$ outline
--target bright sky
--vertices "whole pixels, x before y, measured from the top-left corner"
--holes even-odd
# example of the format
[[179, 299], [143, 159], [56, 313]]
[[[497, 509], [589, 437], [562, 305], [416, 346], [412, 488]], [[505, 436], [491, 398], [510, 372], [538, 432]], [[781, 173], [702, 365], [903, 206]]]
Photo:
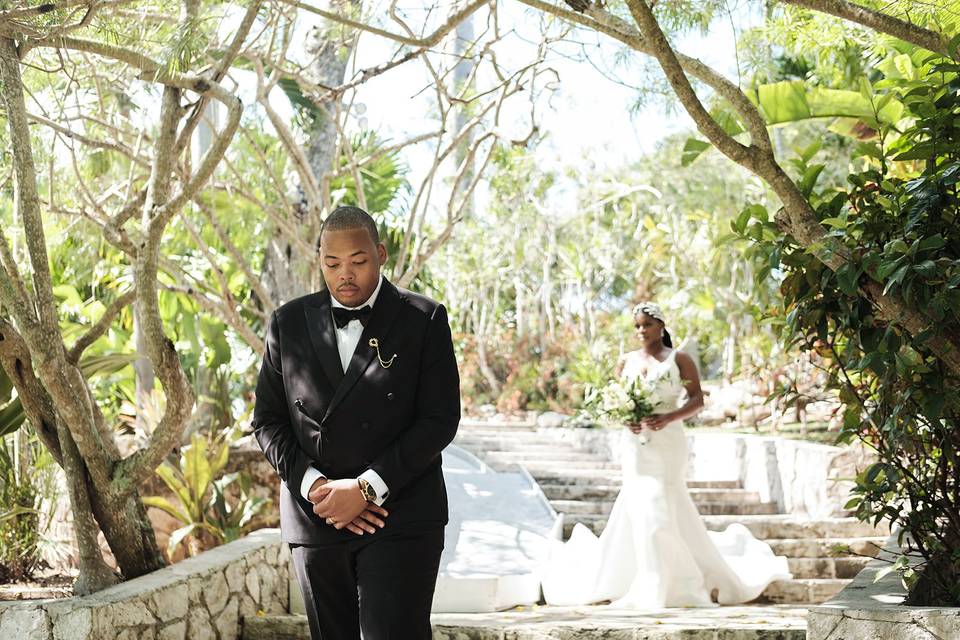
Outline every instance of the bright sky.
[[[659, 98], [631, 114], [640, 87], [651, 84], [650, 67], [659, 75], [659, 68], [647, 57], [634, 53], [618, 64], [616, 60], [623, 47], [606, 37], [583, 29], [572, 34], [568, 42], [554, 44], [545, 65], [554, 68], [560, 77], [557, 90], [537, 103], [537, 117], [541, 132], [548, 132], [534, 151], [541, 167], [554, 169], [586, 162], [603, 169], [628, 164], [655, 149], [658, 142], [671, 133], [693, 129], [693, 123], [679, 106], [671, 115]], [[414, 60], [373, 78], [359, 87], [352, 124], [356, 128], [372, 128], [382, 140], [398, 141], [433, 130], [437, 125], [424, 115], [433, 112], [435, 101], [429, 89], [431, 80], [422, 63]], [[703, 60], [736, 82], [737, 76], [735, 36], [731, 22], [736, 23], [738, 32], [755, 21], [749, 0], [729, 0], [734, 18], [717, 19], [708, 36], [689, 34], [677, 41], [677, 50]], [[510, 33], [495, 49], [502, 67], [515, 68], [530, 60], [541, 31], [544, 15], [513, 0], [501, 0], [498, 13], [501, 31]], [[391, 57], [398, 43], [372, 34], [363, 33], [348, 71], [378, 66]], [[430, 143], [407, 148], [402, 156], [411, 168], [409, 178], [416, 187], [430, 165], [433, 149]], [[511, 137], [523, 138], [529, 127], [529, 101], [516, 99], [502, 124]], [[400, 9], [413, 27], [425, 21], [423, 4], [410, 5]], [[282, 92], [276, 89], [270, 99], [281, 113], [290, 114], [290, 106]], [[561, 183], [550, 197], [552, 208], [559, 201], [571, 201], [564, 193], [576, 185]], [[293, 41], [301, 41], [314, 16], [301, 12], [302, 21]], [[450, 10], [447, 4], [426, 20], [437, 25]], [[485, 27], [486, 10], [476, 12], [476, 31]], [[481, 186], [476, 195], [481, 208], [486, 194]], [[436, 197], [433, 202], [446, 202], [444, 197]], [[584, 50], [590, 51], [589, 61], [584, 58]]]
[[[539, 106], [540, 129], [551, 133], [536, 151], [545, 163], [570, 162], [577, 158], [588, 158], [602, 167], [627, 163], [654, 149], [657, 142], [666, 135], [694, 126], [684, 112], [668, 116], [662, 103], [656, 102], [631, 115], [630, 107], [636, 100], [638, 91], [625, 85], [641, 86], [646, 83], [643, 70], [636, 64], [615, 66], [616, 53], [622, 47], [608, 38], [582, 30], [572, 36], [590, 47], [593, 64], [583, 59], [581, 47], [572, 42], [557, 47], [546, 63], [558, 71], [560, 78], [559, 90], [550, 101]], [[367, 83], [360, 91], [359, 100], [367, 107], [364, 116], [368, 125], [383, 134], [399, 139], [424, 129], [424, 107], [430, 103], [427, 99], [413, 97], [429, 80], [417, 63], [410, 63], [401, 69], [395, 69]], [[692, 33], [678, 42], [678, 49], [713, 66], [733, 80], [737, 78], [734, 35], [729, 20], [717, 21], [708, 38]], [[513, 25], [515, 32], [498, 50], [498, 57], [507, 67], [512, 53], [520, 61], [529, 59], [531, 47], [523, 41], [536, 42], [535, 30], [539, 30], [541, 14], [519, 3], [508, 1], [500, 3], [500, 25]], [[375, 65], [385, 59], [393, 45], [376, 36], [364, 35], [358, 47], [357, 67], [362, 68]], [[738, 25], [747, 22], [745, 11], [736, 10]], [[642, 59], [641, 54], [633, 54], [635, 59]]]

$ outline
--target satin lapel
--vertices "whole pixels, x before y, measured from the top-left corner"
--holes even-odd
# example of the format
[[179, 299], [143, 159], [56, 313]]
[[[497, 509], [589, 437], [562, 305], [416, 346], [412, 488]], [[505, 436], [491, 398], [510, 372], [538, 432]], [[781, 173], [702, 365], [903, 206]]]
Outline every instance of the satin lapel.
[[305, 315], [311, 342], [325, 374], [334, 389], [338, 388], [344, 377], [338, 349], [331, 311], [329, 292], [323, 291], [315, 294], [304, 304]]
[[388, 358], [393, 353], [385, 341], [397, 315], [403, 305], [402, 298], [394, 285], [384, 279], [374, 307], [342, 380], [328, 406], [324, 419], [325, 421], [344, 397], [363, 375], [377, 351], [369, 345], [370, 338], [377, 338], [384, 352], [384, 357]]

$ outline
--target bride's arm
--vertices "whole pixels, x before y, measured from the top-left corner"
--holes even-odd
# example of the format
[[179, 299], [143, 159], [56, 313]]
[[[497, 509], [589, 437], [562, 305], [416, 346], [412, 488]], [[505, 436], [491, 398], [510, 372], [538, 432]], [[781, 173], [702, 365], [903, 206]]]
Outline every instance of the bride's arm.
[[668, 414], [671, 420], [684, 420], [694, 416], [704, 408], [704, 396], [700, 384], [699, 374], [696, 365], [693, 360], [688, 354], [678, 351], [675, 356], [681, 378], [687, 393], [688, 398], [686, 403], [674, 411]]
[[615, 368], [614, 373], [614, 377], [618, 379], [621, 378], [624, 367], [626, 362], [627, 354], [622, 354], [618, 359]]

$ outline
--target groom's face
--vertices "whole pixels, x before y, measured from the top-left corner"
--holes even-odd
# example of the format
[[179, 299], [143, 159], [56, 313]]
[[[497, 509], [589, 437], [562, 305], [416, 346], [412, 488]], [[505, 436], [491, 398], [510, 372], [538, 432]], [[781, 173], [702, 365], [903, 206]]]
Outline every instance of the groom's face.
[[375, 243], [369, 232], [363, 228], [355, 229], [327, 230], [321, 235], [320, 248], [323, 276], [327, 287], [333, 297], [342, 304], [349, 307], [356, 307], [367, 301], [376, 288], [380, 277], [380, 268], [386, 261], [387, 255], [384, 243]]

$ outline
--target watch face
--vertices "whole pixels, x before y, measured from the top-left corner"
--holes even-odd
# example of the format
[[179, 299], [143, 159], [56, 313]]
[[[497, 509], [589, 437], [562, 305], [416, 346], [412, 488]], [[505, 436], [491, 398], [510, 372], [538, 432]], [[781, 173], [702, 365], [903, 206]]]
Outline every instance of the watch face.
[[368, 481], [364, 480], [361, 483], [361, 487], [362, 493], [365, 499], [372, 501], [376, 499], [376, 492], [372, 486]]

